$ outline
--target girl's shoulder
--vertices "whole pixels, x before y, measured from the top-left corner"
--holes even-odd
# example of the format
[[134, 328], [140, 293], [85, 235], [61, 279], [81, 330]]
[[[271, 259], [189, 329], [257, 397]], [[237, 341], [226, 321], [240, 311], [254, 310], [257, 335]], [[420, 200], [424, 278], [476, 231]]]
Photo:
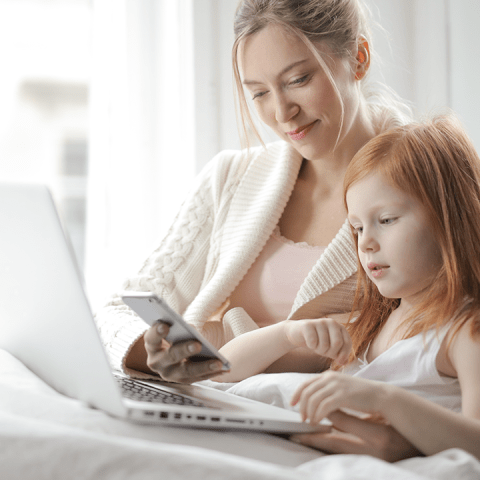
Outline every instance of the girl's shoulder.
[[451, 376], [459, 377], [459, 373], [466, 368], [470, 368], [470, 365], [475, 364], [479, 366], [479, 375], [480, 373], [480, 326], [478, 318], [471, 318], [462, 322], [459, 325], [453, 323], [450, 328], [442, 343], [442, 347], [444, 367], [447, 371], [445, 373]]
[[471, 416], [480, 420], [480, 404], [478, 400], [480, 397], [480, 334], [479, 330], [478, 319], [470, 319], [462, 324], [458, 331], [453, 337], [448, 353], [449, 359], [455, 371], [455, 375], [458, 379], [462, 394], [462, 413], [466, 416]]

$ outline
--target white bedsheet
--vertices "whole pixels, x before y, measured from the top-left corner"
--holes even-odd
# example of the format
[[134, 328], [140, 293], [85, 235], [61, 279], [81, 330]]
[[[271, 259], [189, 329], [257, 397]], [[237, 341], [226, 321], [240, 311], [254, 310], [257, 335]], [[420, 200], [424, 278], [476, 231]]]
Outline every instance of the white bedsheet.
[[[19, 479], [23, 480], [82, 479], [227, 479], [349, 480], [362, 479], [446, 479], [480, 479], [480, 462], [461, 450], [450, 450], [429, 458], [417, 458], [391, 464], [366, 456], [346, 455], [324, 455], [281, 438], [259, 433], [219, 432], [196, 429], [137, 425], [111, 417], [102, 412], [87, 408], [78, 401], [64, 397], [50, 388], [8, 353], [0, 349], [0, 476], [2, 480]], [[266, 395], [278, 397], [278, 388], [273, 385], [273, 377], [266, 379], [257, 378], [244, 385], [228, 385], [223, 388], [253, 388], [253, 384], [267, 383]], [[296, 383], [299, 379], [294, 373], [289, 379]], [[261, 388], [254, 389], [260, 395]]]

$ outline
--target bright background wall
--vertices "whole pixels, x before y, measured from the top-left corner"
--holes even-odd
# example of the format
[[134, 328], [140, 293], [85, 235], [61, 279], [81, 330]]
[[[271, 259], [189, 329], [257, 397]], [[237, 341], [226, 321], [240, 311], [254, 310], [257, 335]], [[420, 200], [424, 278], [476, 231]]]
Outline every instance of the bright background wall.
[[[233, 36], [231, 26], [237, 0], [0, 0], [0, 59], [2, 67], [0, 78], [0, 179], [40, 181], [51, 187], [72, 240], [78, 260], [84, 271], [90, 298], [95, 309], [113, 289], [117, 289], [125, 276], [135, 271], [169, 226], [196, 173], [221, 149], [240, 147], [236, 127], [230, 59]], [[373, 57], [372, 77], [383, 81], [416, 106], [421, 115], [447, 106], [456, 111], [476, 144], [480, 149], [480, 91], [477, 85], [480, 74], [480, 61], [475, 57], [480, 48], [480, 2], [476, 0], [366, 0], [374, 16], [384, 29], [374, 28], [374, 46], [382, 61], [379, 68], [378, 57]]]

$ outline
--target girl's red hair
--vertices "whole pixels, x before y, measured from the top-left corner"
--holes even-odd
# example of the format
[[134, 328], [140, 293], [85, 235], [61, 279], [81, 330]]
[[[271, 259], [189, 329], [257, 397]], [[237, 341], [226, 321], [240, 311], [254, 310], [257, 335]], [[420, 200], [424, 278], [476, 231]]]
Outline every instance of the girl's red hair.
[[[480, 331], [480, 159], [472, 143], [459, 122], [453, 115], [435, 117], [429, 121], [395, 128], [377, 136], [365, 145], [353, 158], [347, 170], [344, 181], [344, 199], [347, 210], [346, 193], [351, 186], [370, 174], [381, 174], [387, 182], [419, 200], [427, 211], [440, 247], [443, 264], [421, 302], [407, 319], [410, 324], [404, 339], [434, 328], [440, 328], [452, 319], [456, 319], [455, 334], [468, 319], [472, 319], [472, 336]], [[358, 318], [347, 325], [353, 342], [353, 358], [362, 354], [379, 332], [389, 315], [399, 304], [399, 299], [384, 298], [363, 270], [359, 261], [357, 288], [353, 310], [360, 311]], [[354, 235], [356, 246], [359, 242]]]

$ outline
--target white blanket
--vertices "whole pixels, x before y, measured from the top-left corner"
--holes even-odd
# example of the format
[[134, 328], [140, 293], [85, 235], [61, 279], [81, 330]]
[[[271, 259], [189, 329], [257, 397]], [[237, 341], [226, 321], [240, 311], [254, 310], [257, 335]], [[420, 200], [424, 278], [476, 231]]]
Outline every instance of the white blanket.
[[[347, 480], [380, 478], [421, 480], [430, 479], [480, 479], [480, 462], [461, 450], [450, 450], [431, 457], [411, 459], [391, 464], [367, 456], [345, 455], [325, 455], [275, 436], [259, 433], [217, 432], [207, 430], [138, 425], [110, 417], [102, 412], [88, 408], [77, 401], [58, 394], [5, 351], [0, 350], [0, 476], [2, 480], [19, 479], [23, 480], [86, 479], [226, 479]], [[264, 400], [286, 398], [285, 394], [277, 395], [286, 385], [274, 387], [274, 377], [263, 378], [259, 376], [242, 385], [228, 385], [224, 387], [242, 391], [243, 387], [251, 390], [256, 383], [255, 392]], [[293, 383], [300, 379], [294, 374], [285, 374]], [[261, 385], [265, 385], [265, 396], [261, 394]]]

